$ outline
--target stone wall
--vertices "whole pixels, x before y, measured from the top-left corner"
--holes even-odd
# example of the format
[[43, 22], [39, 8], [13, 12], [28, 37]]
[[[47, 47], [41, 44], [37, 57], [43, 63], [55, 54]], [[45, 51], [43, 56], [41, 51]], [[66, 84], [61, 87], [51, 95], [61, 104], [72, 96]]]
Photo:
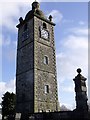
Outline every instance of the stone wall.
[[16, 110], [17, 112], [21, 112], [22, 113], [27, 111], [28, 112], [34, 112], [34, 45], [33, 41], [34, 39], [33, 35], [34, 37], [33, 28], [33, 19], [31, 19], [31, 20], [27, 22], [27, 26], [28, 26], [27, 30], [29, 31], [28, 38], [23, 40], [24, 28], [25, 24], [21, 27], [19, 28], [18, 39], [17, 57], [17, 61], [16, 78], [16, 96], [17, 94], [16, 99]]
[[[35, 67], [34, 71], [35, 75], [34, 73], [34, 91], [35, 89], [34, 96], [35, 103], [34, 110], [35, 112], [44, 111], [53, 111], [58, 110], [57, 106], [58, 102], [57, 87], [56, 69], [55, 46], [54, 41], [54, 37], [53, 26], [50, 24], [36, 17], [34, 17], [34, 69]], [[40, 37], [40, 32], [39, 28], [44, 25], [43, 24], [44, 22], [47, 26], [47, 30], [49, 31], [49, 40], [46, 40]], [[49, 87], [49, 93], [46, 94], [44, 89], [45, 85], [48, 85]], [[44, 64], [44, 56], [47, 56], [48, 58], [48, 64]]]
[[[19, 28], [18, 33], [18, 40], [17, 57], [17, 61], [16, 80], [16, 88], [17, 100], [17, 104], [16, 106], [17, 112], [25, 112], [25, 111], [33, 113], [33, 112], [46, 111], [57, 111], [58, 109], [58, 102], [57, 85], [56, 66], [55, 46], [54, 39], [54, 30], [53, 25], [49, 24], [51, 23], [46, 22], [35, 16]], [[46, 40], [40, 37], [40, 28], [43, 24], [44, 22], [47, 26], [47, 29], [49, 33], [49, 40]], [[44, 57], [47, 56], [48, 58], [48, 64], [44, 64]], [[45, 90], [45, 85], [48, 85], [49, 89], [49, 91], [46, 95]], [[29, 33], [27, 38], [27, 35], [26, 38], [28, 39], [23, 39], [24, 35], [25, 32], [27, 33], [28, 30]], [[27, 25], [28, 27], [26, 31], [24, 31], [26, 23]]]
[[[90, 113], [86, 112], [88, 113], [79, 112], [67, 111], [64, 111], [60, 112], [56, 112], [44, 113], [46, 112], [41, 113], [29, 114], [26, 116], [25, 120], [90, 120]], [[21, 119], [17, 119], [19, 118], [15, 119], [16, 120], [23, 120]]]

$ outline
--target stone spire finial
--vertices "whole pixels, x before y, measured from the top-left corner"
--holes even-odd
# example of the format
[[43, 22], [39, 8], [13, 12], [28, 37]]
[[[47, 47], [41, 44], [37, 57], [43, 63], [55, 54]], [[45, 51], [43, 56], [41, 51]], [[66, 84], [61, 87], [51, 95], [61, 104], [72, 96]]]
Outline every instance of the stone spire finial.
[[32, 4], [32, 9], [40, 9], [40, 4], [35, 0]]
[[49, 19], [51, 22], [52, 20], [52, 16], [50, 14]]
[[79, 75], [82, 71], [79, 67], [77, 70], [77, 71]]

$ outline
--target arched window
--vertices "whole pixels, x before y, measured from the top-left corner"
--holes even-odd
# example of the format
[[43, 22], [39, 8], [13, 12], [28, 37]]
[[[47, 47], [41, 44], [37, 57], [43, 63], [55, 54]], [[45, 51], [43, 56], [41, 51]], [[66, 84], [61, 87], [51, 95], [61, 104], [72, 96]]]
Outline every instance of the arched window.
[[46, 23], [43, 23], [43, 28], [47, 29], [47, 27]]
[[44, 56], [44, 64], [48, 64], [49, 62], [48, 57], [46, 56]]
[[49, 93], [49, 85], [45, 85], [44, 91], [45, 93]]

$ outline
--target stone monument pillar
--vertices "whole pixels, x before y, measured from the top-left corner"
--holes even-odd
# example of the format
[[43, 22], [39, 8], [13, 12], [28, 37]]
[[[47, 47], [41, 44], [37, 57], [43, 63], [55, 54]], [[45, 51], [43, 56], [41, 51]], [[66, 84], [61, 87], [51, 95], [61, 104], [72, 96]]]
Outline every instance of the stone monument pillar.
[[78, 75], [72, 80], [74, 80], [75, 86], [76, 100], [76, 110], [79, 111], [88, 111], [88, 107], [87, 102], [88, 98], [87, 100], [87, 91], [86, 82], [86, 78], [79, 73], [81, 73], [81, 69], [79, 68], [77, 69]]

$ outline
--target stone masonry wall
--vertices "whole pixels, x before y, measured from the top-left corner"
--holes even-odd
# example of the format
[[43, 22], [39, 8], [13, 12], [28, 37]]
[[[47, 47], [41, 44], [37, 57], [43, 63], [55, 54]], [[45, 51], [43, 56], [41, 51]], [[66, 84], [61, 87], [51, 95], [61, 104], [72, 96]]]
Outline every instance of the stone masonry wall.
[[22, 112], [20, 113], [26, 112], [30, 112], [30, 113], [34, 112], [34, 69], [33, 71], [34, 67], [34, 48], [33, 39], [34, 41], [33, 34], [34, 34], [33, 31], [33, 19], [31, 19], [27, 24], [28, 28], [27, 28], [29, 32], [29, 34], [28, 38], [23, 40], [23, 39], [24, 25], [19, 29], [18, 37], [18, 41], [17, 56], [17, 63], [16, 80], [16, 91], [17, 97], [16, 108], [17, 112]]
[[[34, 47], [35, 54], [34, 55], [34, 63], [35, 71], [34, 69], [35, 74], [34, 79], [35, 80], [34, 83], [34, 88], [35, 92], [34, 97], [35, 101], [33, 102], [35, 102], [34, 111], [36, 112], [43, 111], [41, 110], [46, 111], [56, 111], [57, 109], [58, 96], [57, 93], [57, 84], [56, 71], [56, 67], [55, 52], [54, 35], [53, 26], [48, 23], [46, 23], [47, 27], [47, 29], [49, 32], [49, 41], [45, 40], [41, 38], [40, 37], [40, 33], [39, 29], [42, 25], [44, 21], [39, 19], [40, 18], [34, 17]], [[48, 56], [49, 60], [49, 64], [44, 64], [44, 56]], [[46, 94], [44, 89], [46, 84], [47, 85], [49, 86], [49, 93]]]

